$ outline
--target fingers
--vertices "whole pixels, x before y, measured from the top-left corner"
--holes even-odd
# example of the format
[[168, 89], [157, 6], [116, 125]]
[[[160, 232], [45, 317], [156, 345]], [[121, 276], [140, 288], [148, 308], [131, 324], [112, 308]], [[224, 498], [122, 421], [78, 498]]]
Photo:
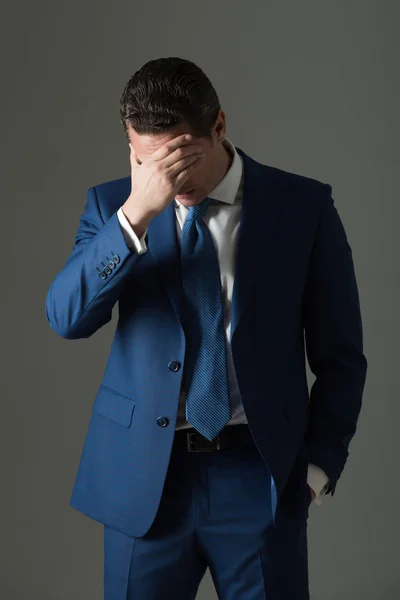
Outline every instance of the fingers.
[[185, 160], [191, 158], [197, 159], [203, 152], [201, 145], [189, 144], [177, 148], [164, 158], [160, 163], [164, 168], [168, 169], [174, 168], [177, 163]]
[[152, 160], [162, 160], [172, 153], [176, 149], [181, 146], [188, 145], [192, 140], [192, 136], [189, 134], [184, 134], [174, 138], [163, 145], [155, 151], [152, 155]]
[[183, 161], [180, 161], [174, 165], [175, 171], [172, 176], [175, 177], [175, 185], [179, 186], [185, 182], [203, 163], [204, 157], [188, 157], [193, 162], [182, 165]]
[[196, 153], [182, 158], [173, 163], [169, 168], [168, 171], [169, 176], [173, 178], [178, 176], [182, 171], [187, 171], [189, 176], [189, 170], [192, 171], [195, 167], [197, 168], [201, 163], [203, 159], [202, 155]]
[[[199, 157], [202, 157], [204, 153], [201, 146], [192, 142], [193, 136], [189, 134], [185, 134], [175, 138], [164, 144], [150, 155], [149, 162], [157, 162], [162, 169], [166, 169], [170, 176], [175, 177], [181, 171], [199, 160]], [[142, 164], [139, 160], [131, 143], [129, 143], [130, 149], [130, 158], [132, 167], [135, 168]]]

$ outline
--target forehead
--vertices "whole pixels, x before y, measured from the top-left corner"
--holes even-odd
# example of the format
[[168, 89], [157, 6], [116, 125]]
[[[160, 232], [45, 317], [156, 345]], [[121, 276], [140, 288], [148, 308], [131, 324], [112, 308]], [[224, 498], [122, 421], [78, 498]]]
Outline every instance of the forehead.
[[185, 123], [177, 125], [165, 132], [153, 134], [145, 134], [139, 135], [128, 123], [128, 133], [130, 141], [132, 144], [139, 159], [143, 156], [149, 155], [156, 151], [159, 147], [178, 136], [189, 133], [191, 133], [189, 125]]

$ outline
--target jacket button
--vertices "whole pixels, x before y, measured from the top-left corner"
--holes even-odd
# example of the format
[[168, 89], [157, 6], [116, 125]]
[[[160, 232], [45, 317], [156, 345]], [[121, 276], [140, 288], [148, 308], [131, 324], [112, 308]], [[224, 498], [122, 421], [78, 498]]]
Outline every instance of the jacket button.
[[168, 426], [169, 422], [169, 419], [165, 417], [158, 417], [157, 419], [157, 423], [160, 427], [164, 427]]
[[170, 370], [175, 372], [179, 370], [180, 368], [180, 363], [177, 361], [171, 361], [168, 366]]
[[107, 274], [102, 270], [101, 269], [98, 273], [98, 274], [101, 279], [105, 279], [107, 276]]
[[112, 259], [115, 264], [117, 264], [121, 261], [120, 260], [119, 256], [115, 254], [115, 255], [112, 256]]

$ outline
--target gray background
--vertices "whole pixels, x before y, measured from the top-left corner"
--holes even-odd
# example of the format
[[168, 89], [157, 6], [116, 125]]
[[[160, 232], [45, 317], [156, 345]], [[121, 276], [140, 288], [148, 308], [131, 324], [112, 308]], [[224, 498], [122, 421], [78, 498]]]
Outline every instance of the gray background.
[[[119, 123], [119, 96], [126, 81], [145, 61], [161, 56], [177, 55], [196, 61], [214, 82], [227, 116], [229, 138], [259, 161], [330, 183], [353, 250], [363, 314], [365, 346], [369, 369], [359, 427], [335, 495], [310, 508], [309, 535], [310, 583], [312, 598], [320, 600], [390, 600], [400, 597], [398, 503], [399, 499], [397, 430], [400, 416], [398, 388], [399, 350], [399, 248], [396, 236], [400, 216], [397, 177], [399, 162], [399, 59], [398, 12], [394, 1], [237, 2], [164, 2], [136, 3], [23, 1], [2, 11], [2, 83], [1, 104], [2, 172], [1, 217], [2, 271], [1, 304], [2, 323], [1, 518], [0, 596], [2, 600], [92, 600], [102, 598], [102, 526], [67, 507], [93, 401], [104, 368], [115, 325], [115, 319], [89, 340], [69, 341], [58, 338], [46, 323], [44, 302], [49, 285], [70, 253], [89, 186], [130, 174], [128, 146]], [[210, 600], [216, 597], [208, 572], [197, 597]]]

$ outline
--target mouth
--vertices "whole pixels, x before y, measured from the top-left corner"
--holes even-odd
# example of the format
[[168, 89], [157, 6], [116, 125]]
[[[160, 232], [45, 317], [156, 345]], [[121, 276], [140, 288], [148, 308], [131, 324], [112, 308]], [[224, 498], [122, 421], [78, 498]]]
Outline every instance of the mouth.
[[179, 198], [183, 198], [192, 194], [195, 189], [196, 188], [192, 188], [188, 190], [177, 195], [176, 197]]

